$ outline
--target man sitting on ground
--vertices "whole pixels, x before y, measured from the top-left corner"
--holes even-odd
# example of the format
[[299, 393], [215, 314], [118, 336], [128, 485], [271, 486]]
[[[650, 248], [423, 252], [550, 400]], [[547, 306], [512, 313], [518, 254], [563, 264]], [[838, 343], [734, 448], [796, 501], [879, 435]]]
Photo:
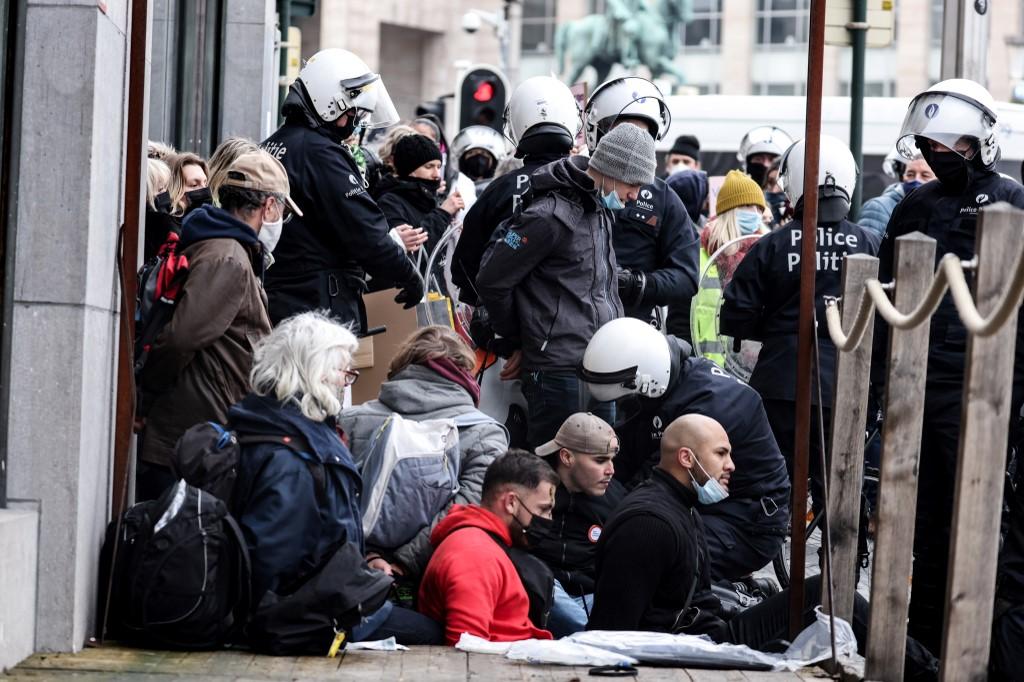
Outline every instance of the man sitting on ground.
[[[789, 590], [785, 590], [728, 619], [711, 588], [707, 543], [698, 509], [728, 497], [730, 479], [735, 468], [726, 431], [717, 421], [699, 414], [685, 414], [671, 423], [661, 438], [661, 459], [648, 480], [629, 494], [608, 523], [598, 545], [597, 566], [598, 579], [589, 630], [645, 630], [691, 634], [706, 634], [717, 643], [734, 643], [760, 650], [789, 636]], [[937, 670], [936, 660], [919, 644], [908, 637], [905, 662], [906, 679], [929, 679]], [[814, 608], [820, 604], [821, 575], [806, 579], [802, 628], [815, 622]], [[857, 595], [852, 626], [862, 654], [866, 639], [867, 601]]]
[[444, 624], [446, 644], [455, 645], [464, 632], [492, 641], [514, 641], [533, 638], [552, 639], [551, 633], [534, 625], [529, 618], [530, 604], [528, 594], [507, 551], [507, 547], [525, 547], [527, 529], [539, 518], [550, 523], [558, 477], [542, 459], [526, 451], [510, 450], [492, 463], [485, 474], [480, 505], [455, 505], [430, 535], [435, 551], [426, 568], [420, 587], [418, 604], [421, 612]]
[[605, 523], [625, 495], [625, 487], [614, 478], [614, 459], [619, 449], [619, 441], [612, 427], [601, 418], [589, 413], [577, 413], [570, 416], [561, 426], [554, 439], [536, 449], [536, 454], [546, 458], [554, 467], [560, 480], [555, 495], [555, 504], [550, 532], [542, 533], [533, 530], [528, 534], [532, 553], [546, 563], [552, 570], [556, 580], [554, 601], [548, 625], [555, 637], [562, 637], [585, 629], [593, 601], [596, 547]]

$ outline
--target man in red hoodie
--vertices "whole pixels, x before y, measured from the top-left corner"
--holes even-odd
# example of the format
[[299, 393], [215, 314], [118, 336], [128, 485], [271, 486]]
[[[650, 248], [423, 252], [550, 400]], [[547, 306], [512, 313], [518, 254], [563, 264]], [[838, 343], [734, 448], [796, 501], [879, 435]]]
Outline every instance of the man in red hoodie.
[[529, 597], [505, 547], [526, 546], [526, 529], [539, 518], [542, 523], [551, 519], [558, 476], [542, 458], [524, 451], [511, 450], [491, 463], [485, 475], [480, 505], [455, 505], [430, 535], [435, 551], [426, 568], [419, 590], [419, 608], [422, 613], [445, 625], [446, 644], [454, 645], [464, 632], [492, 641], [513, 641], [533, 638], [552, 639], [551, 633], [535, 626], [529, 619]]

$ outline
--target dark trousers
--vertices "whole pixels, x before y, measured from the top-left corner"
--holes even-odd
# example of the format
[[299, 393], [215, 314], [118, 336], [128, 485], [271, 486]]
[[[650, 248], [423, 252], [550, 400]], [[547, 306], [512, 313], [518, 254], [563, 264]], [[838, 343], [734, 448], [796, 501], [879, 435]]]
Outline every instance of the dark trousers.
[[[730, 516], [701, 513], [701, 518], [705, 527], [705, 533], [711, 562], [710, 567], [712, 581], [726, 580], [731, 581], [740, 580], [769, 563], [777, 556], [784, 543], [784, 532], [777, 529], [758, 528], [753, 518], [740, 520]], [[783, 509], [777, 512], [783, 518], [788, 518], [788, 514]], [[750, 506], [761, 506], [755, 502]]]
[[366, 641], [386, 639], [393, 636], [398, 644], [411, 645], [439, 645], [444, 644], [444, 631], [440, 624], [428, 617], [413, 610], [396, 605], [391, 608], [390, 612], [380, 625], [368, 633], [359, 633], [359, 641]]
[[[789, 599], [790, 591], [786, 589], [733, 617], [728, 623], [728, 641], [735, 644], [743, 644], [755, 649], [761, 649], [776, 640], [789, 640]], [[906, 650], [904, 680], [928, 680], [937, 678], [938, 666], [937, 660], [920, 644], [908, 636]], [[821, 576], [817, 575], [806, 579], [804, 593], [804, 606], [802, 628], [810, 625], [816, 621], [814, 610], [821, 602]], [[858, 643], [858, 652], [862, 654], [867, 640], [868, 602], [858, 595], [855, 598], [852, 627]]]
[[140, 459], [137, 462], [135, 498], [136, 502], [140, 502], [158, 499], [169, 487], [177, 483], [178, 479], [168, 467], [147, 462]]
[[580, 381], [572, 371], [527, 371], [522, 374], [522, 390], [528, 406], [528, 442], [531, 450], [553, 439], [558, 429], [569, 416], [577, 412], [591, 412], [613, 425], [615, 416], [615, 404], [593, 401], [584, 383]]
[[[795, 448], [795, 402], [787, 400], [762, 399], [768, 420], [778, 445], [785, 459], [790, 479], [793, 482], [793, 467]], [[811, 482], [810, 489], [812, 500], [812, 508], [816, 515], [824, 506], [824, 475], [821, 463], [820, 432], [819, 428], [818, 407], [812, 404], [810, 428], [809, 471]], [[824, 408], [824, 437], [827, 448], [830, 435], [831, 408]]]

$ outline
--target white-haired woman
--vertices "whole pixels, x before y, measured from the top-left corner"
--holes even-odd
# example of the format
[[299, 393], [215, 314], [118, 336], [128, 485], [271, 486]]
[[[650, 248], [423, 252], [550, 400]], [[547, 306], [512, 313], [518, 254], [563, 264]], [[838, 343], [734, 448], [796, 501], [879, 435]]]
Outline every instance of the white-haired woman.
[[[252, 392], [229, 411], [229, 426], [244, 437], [258, 435], [288, 438], [289, 444], [272, 442], [245, 444], [236, 489], [243, 492], [238, 519], [246, 537], [251, 559], [253, 604], [257, 604], [268, 590], [278, 591], [299, 583], [316, 571], [342, 543], [352, 542], [364, 553], [360, 497], [362, 480], [336, 425], [345, 389], [359, 375], [349, 367], [358, 342], [349, 330], [319, 313], [309, 312], [285, 320], [256, 346], [251, 376]], [[367, 616], [352, 632], [353, 640], [395, 637], [409, 644], [441, 643], [439, 626], [423, 615], [386, 603], [380, 610]]]

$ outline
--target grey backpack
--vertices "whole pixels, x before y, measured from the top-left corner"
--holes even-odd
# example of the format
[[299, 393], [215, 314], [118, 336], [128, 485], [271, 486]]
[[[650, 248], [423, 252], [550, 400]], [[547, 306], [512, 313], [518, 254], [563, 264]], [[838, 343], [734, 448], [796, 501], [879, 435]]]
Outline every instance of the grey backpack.
[[486, 423], [498, 423], [488, 415], [475, 410], [452, 418], [417, 421], [404, 418], [396, 413], [391, 414], [374, 434], [361, 468], [363, 481], [362, 512], [364, 534], [367, 546], [391, 549], [404, 545], [430, 524], [436, 515], [443, 510], [458, 491], [461, 456], [458, 429]]

